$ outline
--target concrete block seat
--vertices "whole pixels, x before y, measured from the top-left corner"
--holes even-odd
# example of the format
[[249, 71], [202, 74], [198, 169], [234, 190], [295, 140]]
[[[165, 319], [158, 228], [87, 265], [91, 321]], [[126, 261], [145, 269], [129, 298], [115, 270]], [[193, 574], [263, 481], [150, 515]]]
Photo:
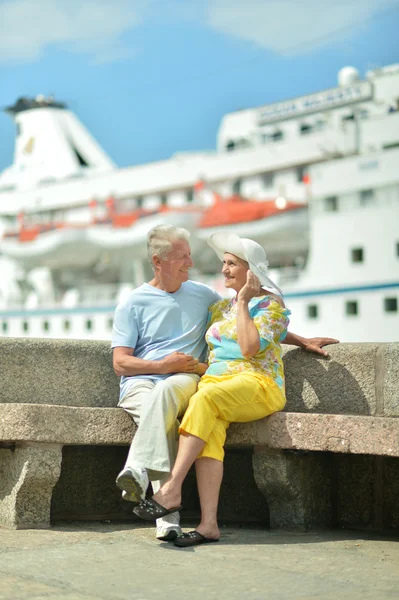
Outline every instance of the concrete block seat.
[[[321, 359], [298, 350], [287, 349], [284, 357], [287, 383], [287, 405], [285, 411], [253, 423], [232, 425], [228, 433], [226, 448], [253, 448], [253, 467], [256, 484], [268, 502], [271, 527], [307, 527], [329, 522], [331, 510], [331, 479], [325, 453], [399, 457], [399, 402], [398, 398], [399, 364], [399, 344], [343, 344], [331, 348], [331, 360]], [[3, 361], [0, 379], [0, 525], [18, 528], [49, 527], [52, 492], [60, 476], [62, 461], [62, 448], [69, 445], [84, 446], [128, 446], [136, 429], [130, 418], [116, 406], [118, 395], [118, 382], [112, 370], [109, 345], [105, 342], [5, 339], [0, 341]]]

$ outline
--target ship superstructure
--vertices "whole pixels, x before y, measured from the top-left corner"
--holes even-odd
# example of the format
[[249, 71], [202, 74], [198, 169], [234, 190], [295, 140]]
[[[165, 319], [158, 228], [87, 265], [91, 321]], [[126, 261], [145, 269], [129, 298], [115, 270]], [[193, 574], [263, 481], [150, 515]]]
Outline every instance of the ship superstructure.
[[[363, 81], [351, 66], [340, 70], [338, 87], [291, 100], [229, 114], [222, 119], [215, 151], [177, 154], [167, 160], [119, 170], [65, 104], [50, 98], [21, 99], [6, 110], [17, 122], [17, 134], [14, 164], [0, 175], [1, 259], [5, 278], [0, 288], [1, 334], [109, 338], [114, 306], [126, 292], [152, 275], [146, 256], [145, 240], [148, 230], [157, 223], [172, 223], [190, 229], [196, 269], [192, 276], [221, 284], [216, 275], [220, 265], [205, 241], [214, 230], [227, 229], [257, 240], [265, 246], [270, 262], [293, 310], [293, 324], [300, 334], [329, 334], [351, 341], [396, 339], [399, 334], [397, 306], [399, 273], [399, 64], [369, 72]], [[372, 303], [388, 307], [372, 327], [361, 324], [371, 319], [363, 295]]]

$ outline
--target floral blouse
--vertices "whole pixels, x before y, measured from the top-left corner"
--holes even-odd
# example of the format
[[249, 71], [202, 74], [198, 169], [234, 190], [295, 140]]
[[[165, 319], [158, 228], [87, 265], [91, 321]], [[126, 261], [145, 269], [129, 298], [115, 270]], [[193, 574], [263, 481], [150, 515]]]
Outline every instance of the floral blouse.
[[252, 371], [273, 378], [279, 387], [284, 390], [284, 375], [280, 342], [284, 340], [288, 329], [290, 311], [282, 306], [272, 296], [267, 295], [253, 298], [249, 301], [249, 311], [260, 337], [260, 349], [254, 357], [246, 358], [242, 355], [237, 339], [237, 299], [223, 299], [210, 306], [208, 316], [208, 329], [206, 335], [206, 340], [210, 350], [208, 360], [209, 366], [205, 375], [228, 375], [235, 374], [245, 371]]

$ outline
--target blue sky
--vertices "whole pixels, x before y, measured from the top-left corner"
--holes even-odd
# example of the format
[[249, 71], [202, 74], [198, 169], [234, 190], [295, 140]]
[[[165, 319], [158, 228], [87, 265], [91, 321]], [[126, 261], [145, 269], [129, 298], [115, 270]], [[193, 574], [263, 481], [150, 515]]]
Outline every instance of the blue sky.
[[[11, 104], [19, 97], [52, 94], [69, 105], [118, 165], [124, 166], [166, 158], [175, 152], [214, 148], [219, 121], [226, 112], [268, 103], [335, 86], [338, 69], [346, 65], [357, 66], [362, 76], [369, 69], [399, 61], [399, 0], [337, 0], [327, 8], [321, 0], [84, 0], [0, 0], [0, 107]], [[0, 114], [0, 171], [12, 162], [15, 130], [9, 116]]]

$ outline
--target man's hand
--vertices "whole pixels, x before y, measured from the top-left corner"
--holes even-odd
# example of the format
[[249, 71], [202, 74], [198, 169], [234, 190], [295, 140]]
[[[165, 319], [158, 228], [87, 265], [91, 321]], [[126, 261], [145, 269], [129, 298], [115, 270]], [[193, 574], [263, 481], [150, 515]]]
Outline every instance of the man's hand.
[[160, 362], [162, 366], [162, 373], [166, 374], [175, 373], [197, 373], [197, 371], [199, 360], [190, 355], [185, 354], [180, 352], [173, 352], [173, 353], [161, 360]]
[[339, 340], [332, 338], [315, 337], [317, 338], [303, 338], [303, 343], [302, 348], [309, 352], [313, 352], [319, 354], [328, 358], [329, 354], [322, 348], [327, 345], [339, 343]]

